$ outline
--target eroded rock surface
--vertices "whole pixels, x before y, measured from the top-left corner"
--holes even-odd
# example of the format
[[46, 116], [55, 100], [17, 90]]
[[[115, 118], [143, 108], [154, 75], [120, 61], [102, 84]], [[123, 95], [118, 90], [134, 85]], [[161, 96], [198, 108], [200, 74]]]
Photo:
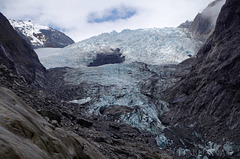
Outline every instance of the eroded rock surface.
[[[75, 134], [66, 131], [60, 128], [56, 128], [48, 123], [34, 110], [23, 102], [18, 96], [8, 89], [0, 87], [0, 128], [1, 132], [0, 137], [0, 143], [1, 147], [0, 154], [0, 158], [9, 158], [13, 159], [22, 158], [30, 159], [35, 158], [39, 159], [70, 158], [90, 158], [91, 154], [87, 155], [83, 149], [88, 149], [90, 144]], [[104, 158], [96, 149], [92, 148], [91, 150], [93, 154], [97, 155], [98, 152], [99, 158]]]

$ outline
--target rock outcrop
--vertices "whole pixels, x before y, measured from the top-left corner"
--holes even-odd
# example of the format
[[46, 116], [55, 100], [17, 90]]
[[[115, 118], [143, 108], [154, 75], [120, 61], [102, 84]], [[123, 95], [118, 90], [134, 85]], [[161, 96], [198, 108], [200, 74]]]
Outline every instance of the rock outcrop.
[[123, 63], [125, 59], [124, 55], [123, 57], [122, 54], [121, 52], [120, 54], [120, 49], [118, 48], [116, 49], [111, 49], [111, 52], [98, 53], [95, 60], [88, 65], [88, 67], [101, 66], [101, 65], [110, 64]]
[[1, 64], [3, 64], [20, 76], [22, 76], [29, 84], [33, 84], [37, 86], [43, 86], [43, 84], [45, 76], [45, 69], [40, 62], [36, 53], [32, 50], [31, 46], [27, 44], [25, 40], [20, 37], [17, 33], [12, 27], [7, 19], [0, 13], [0, 58]]
[[193, 128], [200, 131], [203, 136], [201, 137], [206, 141], [212, 141], [222, 145], [228, 143], [232, 143], [231, 153], [225, 151], [225, 155], [232, 155], [231, 158], [240, 158], [239, 150], [240, 140], [239, 134], [240, 130], [240, 86], [240, 35], [240, 0], [227, 0], [220, 13], [213, 33], [198, 53], [196, 59], [196, 61], [189, 74], [169, 90], [168, 89], [166, 97], [171, 104], [170, 110], [161, 120], [169, 125], [182, 127]]
[[40, 30], [40, 31], [47, 39], [44, 43], [43, 47], [48, 47], [61, 48], [65, 47], [74, 43], [74, 41], [69, 37], [63, 33], [55, 29], [51, 28], [47, 30]]
[[178, 26], [178, 28], [182, 28], [189, 29], [192, 23], [193, 22], [188, 20]]

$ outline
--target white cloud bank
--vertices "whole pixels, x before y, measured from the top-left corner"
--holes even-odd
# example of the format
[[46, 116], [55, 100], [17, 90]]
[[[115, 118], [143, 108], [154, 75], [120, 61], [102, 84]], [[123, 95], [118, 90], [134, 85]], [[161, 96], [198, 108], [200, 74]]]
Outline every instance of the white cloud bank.
[[[187, 20], [191, 20], [195, 17], [197, 13], [202, 11], [212, 0], [86, 0], [20, 0], [0, 0], [0, 10], [8, 19], [23, 20], [31, 20], [41, 24], [52, 26], [64, 32], [76, 41], [78, 41], [105, 32], [110, 32], [113, 30], [120, 31], [124, 29], [150, 28], [153, 27], [175, 27]], [[122, 11], [129, 10], [125, 8], [131, 8], [132, 12], [126, 13], [118, 11], [123, 7]], [[113, 15], [117, 9], [119, 15], [112, 17], [107, 15]], [[94, 15], [92, 20], [89, 15]], [[95, 23], [94, 20], [98, 20], [99, 21]]]

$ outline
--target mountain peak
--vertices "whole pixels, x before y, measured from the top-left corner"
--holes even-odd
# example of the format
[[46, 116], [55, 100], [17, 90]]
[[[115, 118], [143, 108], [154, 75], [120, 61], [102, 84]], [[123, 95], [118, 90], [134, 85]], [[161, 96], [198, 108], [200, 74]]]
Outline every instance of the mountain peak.
[[203, 41], [207, 41], [205, 40], [210, 36], [213, 31], [215, 27], [218, 16], [222, 7], [226, 1], [227, 0], [216, 0], [211, 3], [200, 13], [196, 16], [194, 20], [191, 24], [189, 28], [189, 29], [193, 34], [196, 37]]
[[69, 37], [63, 33], [52, 28], [51, 27], [42, 25], [37, 23], [30, 20], [25, 21], [21, 20], [12, 20], [10, 19], [9, 21], [10, 23], [22, 38], [23, 38], [34, 48], [48, 47], [52, 47], [61, 48], [74, 43], [74, 41]]

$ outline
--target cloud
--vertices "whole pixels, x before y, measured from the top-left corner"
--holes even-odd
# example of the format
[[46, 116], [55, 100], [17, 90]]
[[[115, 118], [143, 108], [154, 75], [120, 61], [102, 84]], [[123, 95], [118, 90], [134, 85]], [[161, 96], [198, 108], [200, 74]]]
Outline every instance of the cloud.
[[18, 20], [31, 20], [44, 25], [49, 25], [53, 27], [58, 28], [77, 41], [105, 32], [110, 32], [113, 30], [120, 31], [124, 29], [132, 29], [156, 27], [175, 27], [187, 20], [191, 20], [209, 4], [212, 0], [150, 0], [86, 0], [40, 0], [0, 0], [1, 5], [0, 10], [7, 18]]
[[129, 7], [121, 5], [120, 7], [116, 7], [102, 11], [101, 13], [95, 12], [89, 14], [87, 20], [88, 18], [88, 23], [98, 23], [109, 22], [107, 21], [113, 22], [118, 20], [123, 19], [125, 20], [130, 18], [136, 14], [136, 9]]
[[217, 18], [220, 12], [223, 5], [225, 4], [226, 0], [219, 0], [215, 1], [210, 4], [209, 4], [207, 8], [203, 10], [202, 14], [204, 15], [202, 16], [208, 17], [211, 21], [212, 25], [215, 25]]

